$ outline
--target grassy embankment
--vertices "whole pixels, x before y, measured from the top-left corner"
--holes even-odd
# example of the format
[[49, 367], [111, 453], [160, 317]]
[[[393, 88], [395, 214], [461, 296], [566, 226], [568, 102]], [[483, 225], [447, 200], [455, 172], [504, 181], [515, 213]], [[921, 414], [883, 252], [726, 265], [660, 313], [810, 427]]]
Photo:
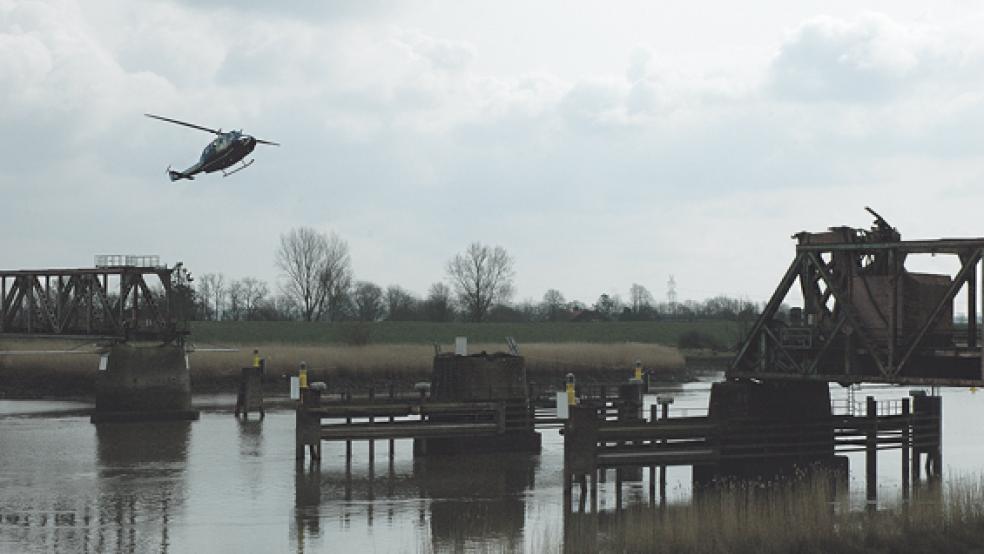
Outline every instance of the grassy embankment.
[[[682, 370], [685, 362], [676, 345], [682, 335], [696, 330], [720, 345], [734, 345], [738, 329], [733, 322], [688, 322], [474, 324], [460, 323], [389, 322], [370, 324], [339, 324], [292, 322], [195, 322], [190, 340], [199, 349], [191, 357], [193, 386], [198, 390], [224, 390], [238, 378], [239, 368], [252, 362], [252, 349], [258, 348], [267, 361], [268, 377], [293, 372], [302, 360], [309, 364], [312, 380], [419, 379], [428, 376], [436, 342], [444, 352], [452, 351], [453, 336], [468, 336], [470, 352], [505, 350], [504, 336], [514, 336], [531, 372], [558, 376], [569, 371], [628, 370], [636, 360], [642, 360], [647, 368], [670, 372]], [[21, 396], [27, 394], [68, 394], [81, 396], [92, 395], [97, 358], [92, 344], [45, 341], [0, 341], [0, 350], [78, 350], [87, 354], [49, 354], [0, 356], [0, 394]], [[208, 352], [217, 347], [235, 348], [238, 352]]]
[[984, 547], [984, 475], [971, 478], [953, 478], [935, 492], [924, 489], [911, 501], [870, 513], [849, 508], [846, 500], [834, 499], [826, 478], [804, 483], [774, 485], [762, 488], [752, 485], [745, 488], [702, 494], [689, 505], [669, 507], [665, 510], [645, 508], [630, 509], [612, 520], [602, 523], [592, 515], [575, 515], [566, 540], [575, 547], [566, 550], [557, 545], [563, 540], [552, 535], [543, 538], [543, 551], [606, 552], [754, 553], [877, 553], [910, 552], [920, 553], [981, 552]]

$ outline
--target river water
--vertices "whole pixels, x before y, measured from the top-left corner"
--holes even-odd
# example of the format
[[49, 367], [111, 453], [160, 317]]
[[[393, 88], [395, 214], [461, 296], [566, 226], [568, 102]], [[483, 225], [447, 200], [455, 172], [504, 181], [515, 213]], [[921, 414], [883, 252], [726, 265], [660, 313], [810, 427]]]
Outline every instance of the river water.
[[[544, 430], [542, 454], [413, 458], [410, 441], [396, 441], [393, 459], [388, 456], [388, 441], [376, 441], [374, 462], [369, 464], [367, 443], [354, 443], [352, 465], [346, 468], [344, 443], [324, 443], [321, 465], [295, 465], [293, 411], [270, 411], [264, 420], [238, 421], [231, 413], [234, 397], [195, 397], [195, 404], [203, 410], [198, 422], [111, 424], [89, 424], [90, 404], [61, 401], [0, 400], [0, 552], [436, 552], [501, 551], [537, 552], [558, 549], [563, 542], [562, 438], [556, 430]], [[984, 394], [962, 389], [943, 389], [945, 478], [980, 475], [984, 467]], [[711, 378], [700, 382], [664, 386], [658, 392], [676, 397], [671, 415], [705, 414]], [[897, 500], [900, 480], [900, 457], [896, 449], [879, 455], [879, 500], [888, 506]], [[668, 472], [668, 502], [690, 501], [690, 468], [671, 468]], [[851, 454], [849, 495], [859, 507], [864, 501], [864, 454]], [[906, 387], [868, 386], [856, 398], [898, 399], [908, 394]], [[624, 484], [624, 503], [649, 503], [647, 482]], [[600, 509], [612, 511], [615, 499], [613, 478], [600, 487]], [[845, 399], [844, 388], [832, 387], [833, 399]]]

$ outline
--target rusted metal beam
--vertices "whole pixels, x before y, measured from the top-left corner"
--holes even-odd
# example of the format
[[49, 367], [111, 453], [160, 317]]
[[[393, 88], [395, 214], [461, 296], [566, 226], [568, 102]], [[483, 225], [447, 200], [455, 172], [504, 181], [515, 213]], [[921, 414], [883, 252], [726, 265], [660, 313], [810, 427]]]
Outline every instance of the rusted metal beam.
[[840, 331], [847, 319], [845, 315], [841, 315], [836, 322], [834, 327], [826, 338], [825, 342], [816, 356], [811, 362], [804, 373], [805, 374], [816, 374], [818, 364], [832, 345], [836, 336]]
[[876, 348], [861, 325], [853, 306], [845, 293], [839, 290], [833, 278], [825, 266], [819, 259], [815, 252], [811, 252], [806, 255], [816, 267], [827, 287], [832, 291], [832, 295], [838, 303], [838, 307], [843, 310], [853, 330], [858, 336], [867, 352], [874, 360], [882, 375], [888, 375], [888, 370], [878, 355]]
[[796, 246], [798, 252], [819, 252], [852, 251], [860, 253], [867, 253], [888, 250], [896, 250], [908, 254], [957, 254], [972, 249], [984, 248], [984, 238], [972, 238], [968, 239], [950, 239], [906, 241], [875, 243], [855, 242], [816, 244], [801, 244]]
[[792, 262], [781, 280], [779, 285], [773, 294], [762, 313], [756, 321], [732, 363], [729, 371], [736, 370], [741, 363], [749, 348], [756, 340], [763, 326], [774, 317], [783, 300], [794, 282], [799, 272], [799, 265], [802, 260], [802, 255], [797, 255]]
[[977, 249], [969, 256], [949, 287], [946, 293], [936, 305], [930, 315], [920, 329], [915, 338], [909, 346], [905, 354], [894, 369], [893, 374], [898, 374], [909, 360], [913, 353], [919, 346], [929, 329], [932, 327], [940, 313], [947, 303], [951, 302], [957, 293], [967, 280], [972, 270], [975, 269], [977, 262], [981, 259], [982, 249]]

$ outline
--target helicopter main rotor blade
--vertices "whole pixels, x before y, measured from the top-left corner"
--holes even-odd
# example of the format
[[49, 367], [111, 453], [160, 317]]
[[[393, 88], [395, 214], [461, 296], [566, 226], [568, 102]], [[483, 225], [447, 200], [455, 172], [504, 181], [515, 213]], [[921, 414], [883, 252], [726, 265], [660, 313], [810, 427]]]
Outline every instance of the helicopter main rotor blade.
[[189, 123], [182, 121], [146, 113], [144, 115], [148, 117], [185, 126], [219, 135], [220, 131]]
[[280, 146], [282, 144], [275, 142], [258, 139], [255, 139], [258, 144], [263, 144], [276, 146]]

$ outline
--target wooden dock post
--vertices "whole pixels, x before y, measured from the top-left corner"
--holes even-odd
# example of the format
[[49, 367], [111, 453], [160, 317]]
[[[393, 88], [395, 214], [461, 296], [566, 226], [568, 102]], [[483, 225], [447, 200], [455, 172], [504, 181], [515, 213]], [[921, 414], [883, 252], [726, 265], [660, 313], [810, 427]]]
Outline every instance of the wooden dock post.
[[263, 372], [263, 367], [246, 367], [242, 368], [234, 413], [237, 418], [242, 413], [243, 417], [248, 418], [249, 411], [255, 411], [259, 413], [261, 420], [265, 417], [263, 402], [262, 380]]
[[[371, 463], [375, 456], [375, 441], [370, 438], [368, 446], [368, 456]], [[371, 405], [374, 402], [375, 396], [375, 389], [374, 385], [370, 382], [370, 387], [368, 393], [368, 400]], [[374, 422], [374, 417], [369, 415], [368, 421], [370, 424]]]
[[[573, 483], [575, 475], [582, 476], [582, 486], [586, 488], [586, 482], [583, 477], [596, 472], [596, 451], [599, 423], [595, 409], [590, 407], [578, 406], [571, 406], [568, 419], [564, 431], [564, 490], [565, 506], [569, 509], [571, 505], [571, 498]], [[595, 482], [592, 487], [597, 487]], [[582, 494], [586, 491], [582, 488]]]
[[[666, 465], [660, 465], [659, 496], [660, 494], [660, 505], [664, 507], [666, 500], [666, 490], [667, 486]], [[669, 419], [669, 407], [673, 402], [673, 397], [657, 396], [657, 402], [661, 408], [661, 416], [663, 420]], [[666, 444], [666, 439], [662, 439], [662, 444]]]
[[[394, 459], [394, 447], [395, 441], [391, 438], [389, 441], [389, 451], [388, 453], [390, 465], [392, 467]], [[394, 384], [390, 381], [388, 389], [388, 395], [391, 402], [395, 397], [394, 388]], [[389, 416], [389, 423], [393, 423], [395, 420], [394, 416]]]
[[320, 460], [321, 452], [320, 419], [317, 415], [311, 415], [308, 410], [319, 407], [321, 390], [305, 387], [300, 390], [301, 396], [296, 412], [295, 421], [295, 458], [300, 461], [305, 459], [304, 447], [308, 446], [312, 460]]
[[902, 463], [901, 475], [902, 479], [902, 497], [905, 501], [909, 499], [911, 486], [910, 477], [911, 443], [911, 419], [910, 398], [903, 398], [901, 402], [903, 422], [902, 429], [901, 459]]
[[[649, 468], [649, 494], [651, 507], [656, 505], [656, 466], [652, 464]], [[659, 407], [656, 403], [650, 406], [650, 424], [656, 424], [658, 417], [658, 411]]]
[[[351, 460], [352, 454], [352, 441], [347, 439], [346, 444], [346, 460]], [[347, 389], [344, 395], [345, 401], [350, 403], [352, 399], [351, 390]], [[351, 424], [352, 421], [351, 417], [346, 417], [346, 424]]]
[[865, 458], [866, 464], [866, 489], [867, 507], [869, 511], [876, 511], [877, 505], [877, 404], [873, 396], [867, 396], [866, 401], [866, 454]]

